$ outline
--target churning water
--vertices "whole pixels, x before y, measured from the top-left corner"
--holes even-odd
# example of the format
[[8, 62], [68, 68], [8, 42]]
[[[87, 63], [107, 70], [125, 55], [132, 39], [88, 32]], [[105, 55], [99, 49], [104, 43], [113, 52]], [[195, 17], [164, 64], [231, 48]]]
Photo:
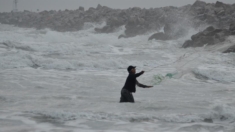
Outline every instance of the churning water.
[[[58, 32], [47, 29], [40, 30], [19, 28], [7, 25], [0, 25], [0, 132], [104, 132], [235, 132], [235, 58], [235, 53], [222, 54], [221, 50], [235, 43], [235, 37], [228, 38], [227, 41], [220, 45], [181, 49], [182, 43], [197, 31], [193, 31], [187, 36], [178, 40], [168, 41], [147, 41], [151, 33], [125, 39], [118, 39], [118, 36], [124, 32], [124, 27], [122, 27], [115, 32], [110, 34], [98, 34], [94, 32], [94, 27], [98, 25], [87, 23], [84, 30], [76, 32]], [[134, 96], [136, 103], [119, 103], [120, 93], [126, 79], [127, 73], [126, 68], [130, 65], [137, 65], [137, 71], [146, 70], [145, 74], [138, 78], [138, 81], [147, 85], [155, 85], [150, 89], [146, 89], [138, 88]], [[168, 74], [172, 76], [164, 76]]]

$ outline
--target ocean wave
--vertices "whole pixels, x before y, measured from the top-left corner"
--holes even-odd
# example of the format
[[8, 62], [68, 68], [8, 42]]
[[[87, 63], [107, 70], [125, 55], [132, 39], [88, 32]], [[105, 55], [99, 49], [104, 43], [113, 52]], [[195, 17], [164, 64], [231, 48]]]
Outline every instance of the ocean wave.
[[194, 74], [199, 78], [214, 80], [219, 82], [226, 83], [231, 82], [235, 82], [235, 72], [232, 71], [235, 71], [234, 67], [224, 66], [221, 65], [217, 66], [213, 66], [209, 65], [211, 66], [203, 66], [199, 67], [194, 70], [193, 71]]
[[10, 49], [16, 49], [26, 51], [36, 51], [30, 47], [31, 46], [21, 44], [21, 43], [14, 42], [8, 41], [5, 42], [0, 42], [0, 45], [4, 45], [5, 47], [3, 48]]
[[[189, 35], [181, 40], [163, 41], [151, 40], [153, 41], [147, 41], [150, 34], [140, 35], [132, 38], [118, 39], [118, 35], [125, 32], [125, 27], [121, 27], [116, 32], [108, 34], [99, 34], [94, 32], [94, 27], [102, 27], [103, 23], [99, 24], [87, 23], [85, 29], [77, 32], [58, 32], [47, 29], [38, 30], [34, 29], [13, 28], [13, 31], [4, 31], [0, 31], [0, 38], [2, 39], [0, 43], [0, 52], [1, 56], [0, 61], [0, 69], [19, 68], [26, 67], [61, 70], [95, 70], [124, 69], [129, 65], [136, 65], [144, 69], [150, 69], [154, 72], [157, 67], [160, 72], [157, 74], [164, 74], [169, 72], [168, 68], [175, 69], [174, 72], [178, 74], [174, 77], [179, 76], [177, 79], [182, 79], [183, 74], [194, 73], [196, 78], [203, 80], [214, 80], [222, 82], [235, 82], [233, 70], [234, 63], [232, 55], [222, 55], [218, 53], [207, 51], [209, 49], [203, 48], [199, 48], [195, 49], [191, 48], [185, 49], [180, 48], [183, 42]], [[2, 25], [7, 27], [11, 27], [7, 25]], [[231, 36], [230, 38], [231, 42], [233, 39]], [[190, 31], [193, 33], [196, 31]], [[160, 71], [166, 71], [163, 73]]]
[[157, 119], [154, 117], [153, 117], [146, 115], [140, 115], [142, 114], [137, 115], [133, 115], [125, 113], [126, 114], [122, 113], [118, 114], [99, 112], [80, 112], [74, 113], [62, 111], [52, 112], [40, 111], [42, 112], [34, 111], [28, 112], [30, 111], [26, 112], [24, 112], [34, 118], [35, 120], [39, 119], [43, 119], [47, 121], [60, 122], [64, 122], [74, 120], [81, 120], [81, 119], [97, 121], [116, 121], [135, 122], [155, 122], [153, 121]]
[[235, 107], [230, 106], [226, 105], [216, 105], [218, 106], [213, 106], [211, 110], [206, 113], [202, 114], [192, 114], [175, 113], [164, 115], [151, 115], [138, 113], [117, 113], [95, 112], [77, 112], [57, 111], [50, 112], [46, 111], [32, 111], [24, 112], [37, 119], [41, 119], [60, 122], [64, 122], [74, 120], [78, 120], [83, 119], [87, 120], [100, 121], [110, 121], [139, 122], [151, 122], [153, 123], [159, 121], [177, 123], [196, 123], [204, 122], [208, 123], [221, 122], [227, 123], [228, 122], [235, 122]]
[[212, 106], [212, 111], [209, 113], [204, 115], [206, 118], [211, 119], [217, 121], [235, 122], [235, 107], [225, 104], [214, 104], [216, 105]]

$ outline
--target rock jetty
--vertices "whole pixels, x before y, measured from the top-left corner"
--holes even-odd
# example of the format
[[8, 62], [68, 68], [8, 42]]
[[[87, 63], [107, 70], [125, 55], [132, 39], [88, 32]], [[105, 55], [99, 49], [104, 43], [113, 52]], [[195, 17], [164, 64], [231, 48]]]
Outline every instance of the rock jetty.
[[[217, 1], [216, 3], [208, 3], [201, 1], [197, 0], [193, 5], [188, 5], [180, 7], [175, 7], [171, 6], [158, 8], [143, 9], [138, 7], [135, 7], [127, 9], [112, 9], [108, 7], [99, 5], [95, 8], [92, 7], [87, 10], [84, 9], [84, 7], [80, 7], [76, 10], [62, 10], [57, 11], [51, 10], [52, 11], [32, 12], [28, 11], [18, 12], [10, 12], [0, 13], [0, 23], [6, 24], [10, 24], [21, 27], [36, 28], [38, 29], [49, 28], [53, 30], [62, 32], [67, 31], [77, 31], [83, 29], [84, 23], [89, 22], [95, 23], [106, 22], [105, 26], [101, 28], [95, 28], [94, 30], [98, 33], [109, 33], [114, 32], [117, 28], [121, 26], [125, 26], [125, 34], [120, 34], [119, 38], [125, 38], [132, 37], [150, 32], [157, 32], [148, 39], [166, 40], [175, 39], [182, 37], [187, 33], [189, 27], [197, 28], [201, 25], [210, 25], [214, 27], [215, 32], [213, 37], [221, 33], [227, 36], [227, 31], [224, 30], [229, 28], [229, 27], [235, 20], [235, 4], [226, 4], [222, 2]], [[199, 43], [198, 36], [202, 37], [203, 35], [199, 34], [192, 38], [196, 39], [192, 45], [191, 41], [184, 45], [184, 47], [192, 46], [194, 47]], [[215, 43], [223, 40], [223, 35], [218, 40], [216, 39], [209, 43]], [[234, 34], [234, 25], [232, 25], [230, 29], [231, 29], [230, 34]], [[164, 27], [164, 33], [159, 31]], [[207, 41], [204, 35], [203, 42]], [[208, 32], [208, 30], [213, 30], [210, 28], [204, 32]], [[219, 32], [218, 29], [223, 29]]]

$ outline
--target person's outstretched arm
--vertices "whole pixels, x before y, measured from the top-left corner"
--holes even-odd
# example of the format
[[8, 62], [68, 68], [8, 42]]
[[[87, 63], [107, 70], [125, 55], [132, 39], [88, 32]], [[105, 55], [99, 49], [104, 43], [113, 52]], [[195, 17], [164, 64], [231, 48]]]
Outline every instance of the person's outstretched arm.
[[139, 83], [136, 79], [136, 85], [143, 88], [150, 88], [154, 86], [149, 86]]
[[135, 73], [135, 77], [138, 77], [144, 73], [144, 71], [142, 71], [136, 74]]

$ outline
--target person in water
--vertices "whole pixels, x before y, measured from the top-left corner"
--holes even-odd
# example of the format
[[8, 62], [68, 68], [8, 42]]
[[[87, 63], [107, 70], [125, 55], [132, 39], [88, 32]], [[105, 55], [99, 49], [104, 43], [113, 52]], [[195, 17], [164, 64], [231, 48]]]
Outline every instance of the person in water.
[[143, 74], [145, 72], [143, 71], [142, 71], [136, 74], [136, 70], [135, 68], [137, 67], [133, 66], [129, 66], [127, 69], [127, 70], [129, 73], [129, 74], [127, 78], [124, 86], [121, 91], [121, 94], [120, 103], [125, 102], [130, 102], [135, 103], [134, 98], [132, 94], [134, 92], [135, 94], [136, 90], [136, 85], [143, 88], [150, 88], [154, 86], [147, 86], [142, 84], [138, 82], [136, 78]]

